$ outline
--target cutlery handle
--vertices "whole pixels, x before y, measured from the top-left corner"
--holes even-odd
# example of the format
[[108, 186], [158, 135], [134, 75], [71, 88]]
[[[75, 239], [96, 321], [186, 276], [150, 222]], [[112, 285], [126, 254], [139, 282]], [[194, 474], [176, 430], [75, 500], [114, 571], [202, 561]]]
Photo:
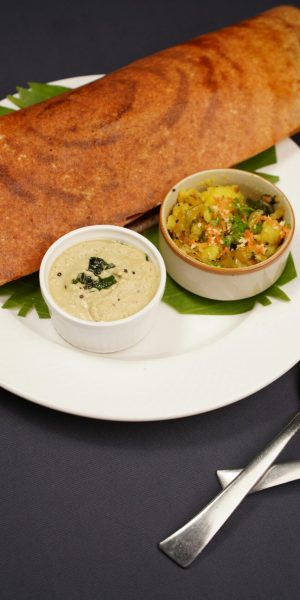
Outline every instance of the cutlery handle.
[[[266, 473], [250, 492], [252, 493], [290, 482], [300, 479], [300, 461], [294, 461], [290, 462], [272, 465]], [[231, 469], [229, 470], [220, 470], [216, 471], [219, 482], [223, 488], [227, 487], [242, 471], [242, 469]]]
[[244, 498], [262, 477], [279, 454], [290, 440], [300, 428], [300, 412], [298, 412], [292, 420], [249, 464], [235, 480], [222, 491], [196, 516], [181, 528], [159, 544], [160, 549], [178, 564], [183, 567], [188, 567], [210, 541], [238, 506]]

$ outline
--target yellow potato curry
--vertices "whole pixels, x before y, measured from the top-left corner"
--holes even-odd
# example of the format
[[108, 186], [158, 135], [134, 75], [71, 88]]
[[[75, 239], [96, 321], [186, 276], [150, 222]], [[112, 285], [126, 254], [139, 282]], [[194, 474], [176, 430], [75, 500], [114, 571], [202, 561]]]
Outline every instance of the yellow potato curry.
[[237, 185], [220, 185], [218, 186], [207, 186], [205, 190], [189, 189], [180, 191], [176, 202], [167, 220], [167, 226], [170, 236], [179, 249], [192, 258], [209, 265], [222, 268], [242, 268], [251, 266], [266, 260], [274, 254], [287, 236], [290, 229], [290, 224], [286, 222], [284, 207], [274, 196], [265, 194], [257, 198], [246, 197]]

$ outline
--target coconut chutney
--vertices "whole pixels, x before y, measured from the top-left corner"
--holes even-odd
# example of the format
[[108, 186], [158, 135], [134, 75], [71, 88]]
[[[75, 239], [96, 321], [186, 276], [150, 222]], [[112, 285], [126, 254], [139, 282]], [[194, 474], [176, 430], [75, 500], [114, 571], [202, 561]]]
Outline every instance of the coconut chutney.
[[93, 321], [112, 321], [125, 318], [139, 311], [149, 303], [156, 293], [159, 283], [159, 271], [150, 259], [147, 254], [133, 246], [115, 240], [98, 239], [79, 243], [67, 249], [54, 261], [49, 274], [49, 288], [53, 298], [60, 307], [71, 315], [81, 319]]

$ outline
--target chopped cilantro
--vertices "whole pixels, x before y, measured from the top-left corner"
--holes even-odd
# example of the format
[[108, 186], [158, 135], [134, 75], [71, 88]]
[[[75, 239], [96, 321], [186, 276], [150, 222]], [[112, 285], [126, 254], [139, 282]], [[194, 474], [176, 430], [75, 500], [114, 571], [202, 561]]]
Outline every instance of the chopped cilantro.
[[223, 241], [225, 246], [230, 248], [230, 247], [232, 243], [232, 236], [230, 235], [228, 235], [224, 237]]
[[260, 233], [261, 233], [262, 229], [262, 223], [257, 223], [253, 230], [253, 233], [256, 235]]
[[247, 221], [244, 221], [237, 215], [232, 218], [231, 223], [231, 243], [237, 244], [239, 240], [243, 234], [248, 228], [248, 224]]
[[215, 227], [215, 226], [219, 226], [221, 221], [220, 217], [216, 217], [216, 218], [211, 219], [210, 224]]
[[241, 202], [240, 199], [236, 198], [233, 202], [233, 206], [238, 216], [245, 218], [243, 219], [248, 219], [249, 216], [253, 210], [249, 205]]

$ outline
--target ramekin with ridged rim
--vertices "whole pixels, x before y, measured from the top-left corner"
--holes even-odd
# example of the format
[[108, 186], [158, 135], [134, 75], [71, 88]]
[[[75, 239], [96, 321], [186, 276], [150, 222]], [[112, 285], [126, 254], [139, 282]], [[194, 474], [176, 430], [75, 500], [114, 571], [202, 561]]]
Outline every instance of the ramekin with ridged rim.
[[[295, 227], [295, 220], [292, 206], [282, 191], [269, 181], [256, 174], [231, 168], [202, 171], [189, 176], [176, 183], [168, 193], [162, 203], [160, 211], [159, 240], [159, 247], [166, 264], [167, 271], [174, 280], [187, 290], [206, 298], [226, 301], [243, 299], [260, 293], [275, 283], [283, 271], [286, 264]], [[244, 193], [254, 198], [264, 194], [269, 194], [276, 197], [279, 202], [283, 204], [285, 212], [284, 218], [291, 227], [289, 234], [273, 256], [260, 263], [242, 268], [221, 268], [208, 265], [190, 257], [178, 248], [172, 239], [167, 228], [167, 219], [173, 207], [176, 203], [179, 190], [190, 188], [204, 189], [208, 185], [238, 185]]]
[[[166, 271], [163, 259], [155, 246], [143, 236], [129, 229], [121, 227], [108, 225], [95, 225], [74, 230], [64, 235], [52, 244], [44, 256], [41, 265], [39, 274], [41, 291], [50, 312], [53, 325], [61, 337], [74, 346], [87, 351], [99, 353], [107, 353], [119, 351], [134, 345], [142, 339], [151, 329], [154, 324], [157, 311], [165, 288], [166, 278]], [[149, 258], [157, 267], [159, 274], [159, 284], [155, 295], [145, 307], [136, 313], [123, 319], [105, 322], [88, 321], [72, 316], [61, 308], [52, 297], [49, 287], [49, 275], [52, 265], [58, 256], [68, 248], [81, 242], [96, 239], [107, 239], [123, 242], [135, 247], [148, 254]]]

